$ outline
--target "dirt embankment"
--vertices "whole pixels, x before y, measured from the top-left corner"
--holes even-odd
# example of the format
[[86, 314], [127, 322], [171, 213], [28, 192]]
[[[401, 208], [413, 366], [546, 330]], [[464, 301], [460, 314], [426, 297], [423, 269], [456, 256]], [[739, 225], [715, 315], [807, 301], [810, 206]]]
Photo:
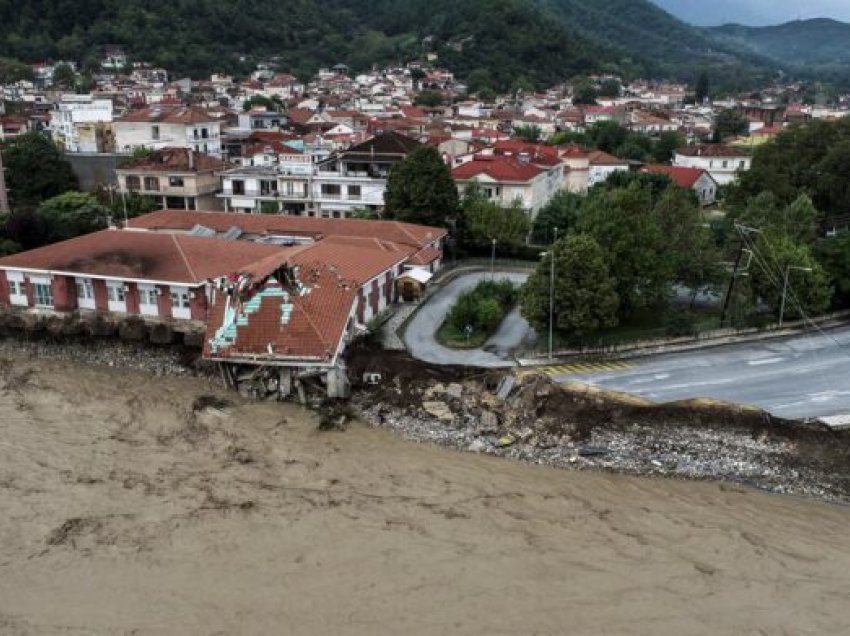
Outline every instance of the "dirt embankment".
[[625, 395], [601, 391], [582, 385], [558, 385], [542, 375], [526, 374], [509, 389], [506, 384], [507, 372], [475, 372], [468, 369], [416, 364], [400, 353], [386, 354], [368, 353], [354, 357], [352, 365], [357, 372], [382, 370], [382, 384], [362, 387], [354, 400], [367, 420], [375, 425], [396, 431], [409, 438], [484, 453], [563, 467], [604, 469], [644, 475], [664, 475], [698, 479], [718, 479], [742, 482], [774, 492], [811, 496], [838, 501], [850, 501], [850, 431], [832, 431], [825, 427], [778, 419], [755, 409], [702, 400], [656, 405]]

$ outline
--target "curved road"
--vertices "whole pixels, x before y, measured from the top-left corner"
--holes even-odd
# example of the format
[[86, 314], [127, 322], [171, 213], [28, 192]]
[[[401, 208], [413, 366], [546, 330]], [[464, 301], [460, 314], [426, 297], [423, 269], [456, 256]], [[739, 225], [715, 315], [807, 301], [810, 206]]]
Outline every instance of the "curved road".
[[[490, 272], [479, 272], [460, 276], [446, 285], [425, 301], [408, 324], [404, 334], [404, 342], [411, 355], [424, 361], [438, 364], [495, 367], [516, 366], [510, 358], [511, 351], [525, 340], [534, 337], [534, 333], [516, 308], [506, 316], [499, 329], [487, 342], [482, 349], [458, 350], [446, 347], [437, 342], [435, 334], [459, 295], [475, 286], [478, 282], [490, 278]], [[508, 279], [518, 284], [523, 284], [529, 275], [524, 273], [496, 271], [495, 279]]]
[[821, 334], [816, 333], [788, 338], [733, 345], [629, 360], [633, 368], [621, 371], [568, 375], [559, 375], [556, 367], [550, 372], [557, 381], [578, 381], [640, 396], [658, 402], [704, 397], [760, 407], [779, 417], [792, 418], [814, 418], [850, 414], [850, 327], [844, 327]]

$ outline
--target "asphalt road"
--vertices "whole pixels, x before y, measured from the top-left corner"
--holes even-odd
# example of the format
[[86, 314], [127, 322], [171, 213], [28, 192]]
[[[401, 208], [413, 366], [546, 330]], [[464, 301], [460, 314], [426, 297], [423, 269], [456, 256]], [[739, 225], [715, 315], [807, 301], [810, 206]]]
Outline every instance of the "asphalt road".
[[[479, 281], [491, 277], [488, 271], [463, 275], [453, 280], [429, 298], [418, 310], [406, 328], [404, 335], [404, 342], [412, 356], [425, 361], [438, 364], [490, 367], [502, 367], [515, 366], [515, 362], [510, 358], [511, 351], [527, 338], [533, 338], [533, 333], [528, 324], [519, 314], [518, 310], [512, 311], [505, 319], [498, 330], [481, 349], [465, 350], [457, 350], [445, 347], [438, 343], [435, 338], [435, 333], [458, 296], [463, 292], [475, 286]], [[521, 273], [495, 271], [495, 279], [508, 279], [518, 284], [524, 283], [528, 275]]]
[[826, 336], [815, 334], [680, 353], [631, 360], [635, 367], [626, 370], [593, 372], [587, 374], [553, 375], [557, 381], [579, 381], [609, 389], [631, 393], [659, 403], [689, 398], [706, 397], [760, 407], [779, 417], [796, 418], [816, 418], [850, 413], [850, 327], [828, 331]]

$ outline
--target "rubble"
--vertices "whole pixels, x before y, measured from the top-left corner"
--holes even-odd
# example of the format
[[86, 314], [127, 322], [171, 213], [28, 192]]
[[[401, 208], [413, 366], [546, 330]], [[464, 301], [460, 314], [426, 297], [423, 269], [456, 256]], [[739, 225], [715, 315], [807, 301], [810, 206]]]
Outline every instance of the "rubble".
[[83, 341], [64, 340], [56, 342], [47, 339], [35, 340], [23, 340], [8, 338], [0, 338], [0, 358], [5, 354], [23, 355], [35, 358], [67, 361], [143, 371], [158, 376], [205, 376], [213, 374], [214, 368], [199, 361], [198, 352], [190, 351], [173, 346], [165, 347], [107, 339], [90, 339]]
[[[777, 422], [760, 412], [706, 405], [671, 405], [651, 409], [554, 384], [542, 375], [496, 382], [482, 378], [450, 383], [426, 379], [392, 383], [354, 397], [362, 417], [374, 426], [390, 429], [413, 441], [434, 443], [462, 450], [571, 469], [600, 469], [639, 475], [659, 475], [690, 479], [714, 479], [743, 483], [775, 493], [802, 495], [837, 501], [850, 501], [850, 478], [845, 478], [849, 444], [823, 431]], [[504, 400], [492, 391], [508, 396]]]

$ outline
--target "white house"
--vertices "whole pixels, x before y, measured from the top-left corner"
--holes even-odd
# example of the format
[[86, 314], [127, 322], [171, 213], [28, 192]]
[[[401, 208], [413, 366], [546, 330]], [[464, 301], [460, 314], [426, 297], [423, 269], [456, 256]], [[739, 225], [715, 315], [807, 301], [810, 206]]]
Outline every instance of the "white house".
[[95, 135], [87, 133], [98, 124], [110, 124], [113, 120], [113, 102], [109, 99], [96, 99], [91, 94], [85, 95], [74, 95], [68, 94], [61, 97], [56, 109], [51, 112], [51, 118], [50, 129], [55, 140], [63, 145], [67, 152], [98, 152]]
[[157, 150], [168, 147], [190, 148], [200, 153], [221, 156], [221, 123], [212, 115], [197, 107], [156, 105], [151, 107], [131, 112], [114, 122], [115, 140], [116, 149], [120, 152], [130, 153], [139, 147]]
[[720, 186], [733, 183], [737, 178], [738, 173], [749, 170], [752, 162], [752, 156], [745, 151], [720, 144], [706, 144], [682, 148], [675, 151], [673, 161], [674, 166], [705, 169]]
[[509, 206], [518, 200], [526, 212], [533, 218], [539, 210], [547, 204], [562, 186], [563, 180], [563, 165], [559, 164], [549, 170], [511, 156], [497, 155], [474, 155], [472, 159], [452, 169], [452, 175], [462, 195], [468, 185], [476, 184], [485, 197], [504, 206]]
[[620, 171], [629, 171], [630, 165], [627, 161], [601, 151], [593, 151], [588, 154], [589, 163], [588, 174], [588, 187], [592, 187], [607, 180], [614, 173]]
[[701, 205], [706, 206], [715, 204], [718, 187], [717, 183], [708, 172], [702, 169], [685, 167], [662, 165], [648, 165], [642, 169], [642, 172], [666, 175], [677, 187], [693, 190]]

